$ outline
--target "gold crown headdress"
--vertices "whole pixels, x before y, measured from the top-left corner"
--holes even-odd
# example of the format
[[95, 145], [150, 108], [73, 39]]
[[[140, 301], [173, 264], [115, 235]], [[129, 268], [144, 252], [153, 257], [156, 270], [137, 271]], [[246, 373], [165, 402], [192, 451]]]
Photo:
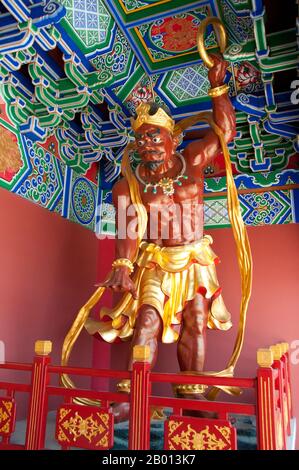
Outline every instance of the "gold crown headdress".
[[161, 127], [165, 128], [172, 134], [174, 130], [175, 124], [174, 120], [161, 108], [154, 114], [150, 116], [149, 112], [151, 105], [147, 103], [142, 103], [136, 108], [137, 118], [135, 119], [131, 118], [131, 122], [132, 128], [135, 132], [143, 123], [152, 124]]

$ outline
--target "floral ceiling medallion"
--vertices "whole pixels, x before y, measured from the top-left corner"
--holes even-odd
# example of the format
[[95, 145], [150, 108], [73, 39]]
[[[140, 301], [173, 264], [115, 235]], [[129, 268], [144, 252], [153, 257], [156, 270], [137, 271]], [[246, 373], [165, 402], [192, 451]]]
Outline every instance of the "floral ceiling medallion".
[[150, 30], [150, 36], [151, 40], [156, 47], [171, 52], [183, 52], [192, 50], [196, 45], [196, 40], [199, 21], [196, 16], [189, 14], [184, 14], [155, 21]]

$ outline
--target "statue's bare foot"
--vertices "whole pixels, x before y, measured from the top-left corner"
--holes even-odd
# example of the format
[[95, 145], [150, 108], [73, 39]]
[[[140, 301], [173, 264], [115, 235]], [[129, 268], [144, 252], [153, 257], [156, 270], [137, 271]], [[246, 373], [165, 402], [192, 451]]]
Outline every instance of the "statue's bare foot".
[[112, 405], [112, 412], [114, 416], [114, 422], [117, 423], [129, 420], [130, 404], [128, 403], [116, 403]]

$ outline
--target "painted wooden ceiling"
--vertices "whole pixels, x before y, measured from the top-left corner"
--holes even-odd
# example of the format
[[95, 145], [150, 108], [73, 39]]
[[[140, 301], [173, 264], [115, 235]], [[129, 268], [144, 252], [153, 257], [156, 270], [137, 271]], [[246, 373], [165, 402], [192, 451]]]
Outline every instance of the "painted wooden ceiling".
[[[209, 86], [206, 68], [200, 59], [196, 47], [196, 35], [200, 22], [208, 16], [218, 16], [224, 23], [229, 39], [225, 57], [228, 61], [227, 81], [230, 87], [230, 95], [237, 113], [237, 137], [230, 146], [230, 154], [245, 221], [248, 225], [295, 222], [299, 220], [298, 183], [298, 107], [296, 101], [296, 0], [285, 0], [284, 9], [288, 9], [288, 14], [283, 13], [281, 3], [268, 0], [60, 0], [1, 0], [0, 7], [0, 92], [1, 97], [0, 136], [2, 142], [15, 139], [22, 163], [19, 168], [13, 166], [7, 171], [0, 173], [0, 185], [99, 233], [114, 233], [113, 209], [111, 203], [111, 187], [120, 174], [120, 163], [125, 146], [132, 137], [129, 118], [141, 101], [150, 99], [167, 104], [176, 120], [212, 106], [207, 94]], [[226, 207], [224, 165], [220, 154], [205, 171], [206, 227], [229, 226]], [[205, 125], [200, 123], [186, 132], [182, 146], [201, 136]], [[205, 40], [207, 49], [217, 51], [217, 43], [213, 29], [208, 29]]]

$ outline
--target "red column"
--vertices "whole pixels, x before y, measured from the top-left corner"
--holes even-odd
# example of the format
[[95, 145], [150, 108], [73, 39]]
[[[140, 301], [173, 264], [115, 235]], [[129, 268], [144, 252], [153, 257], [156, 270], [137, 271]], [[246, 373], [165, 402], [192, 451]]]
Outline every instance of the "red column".
[[49, 355], [52, 349], [52, 345], [51, 341], [36, 341], [35, 346], [35, 354], [33, 365], [33, 370], [31, 380], [31, 392], [27, 425], [25, 446], [26, 450], [39, 450], [44, 448], [45, 442], [45, 436], [47, 416], [48, 402], [46, 391], [46, 387], [49, 381], [48, 366], [50, 362], [50, 358]]
[[135, 346], [133, 352], [133, 360], [134, 360], [131, 378], [130, 403], [129, 439], [129, 450], [148, 450], [150, 447], [150, 413], [149, 406], [150, 384], [150, 366], [149, 361], [150, 351], [148, 346]]

